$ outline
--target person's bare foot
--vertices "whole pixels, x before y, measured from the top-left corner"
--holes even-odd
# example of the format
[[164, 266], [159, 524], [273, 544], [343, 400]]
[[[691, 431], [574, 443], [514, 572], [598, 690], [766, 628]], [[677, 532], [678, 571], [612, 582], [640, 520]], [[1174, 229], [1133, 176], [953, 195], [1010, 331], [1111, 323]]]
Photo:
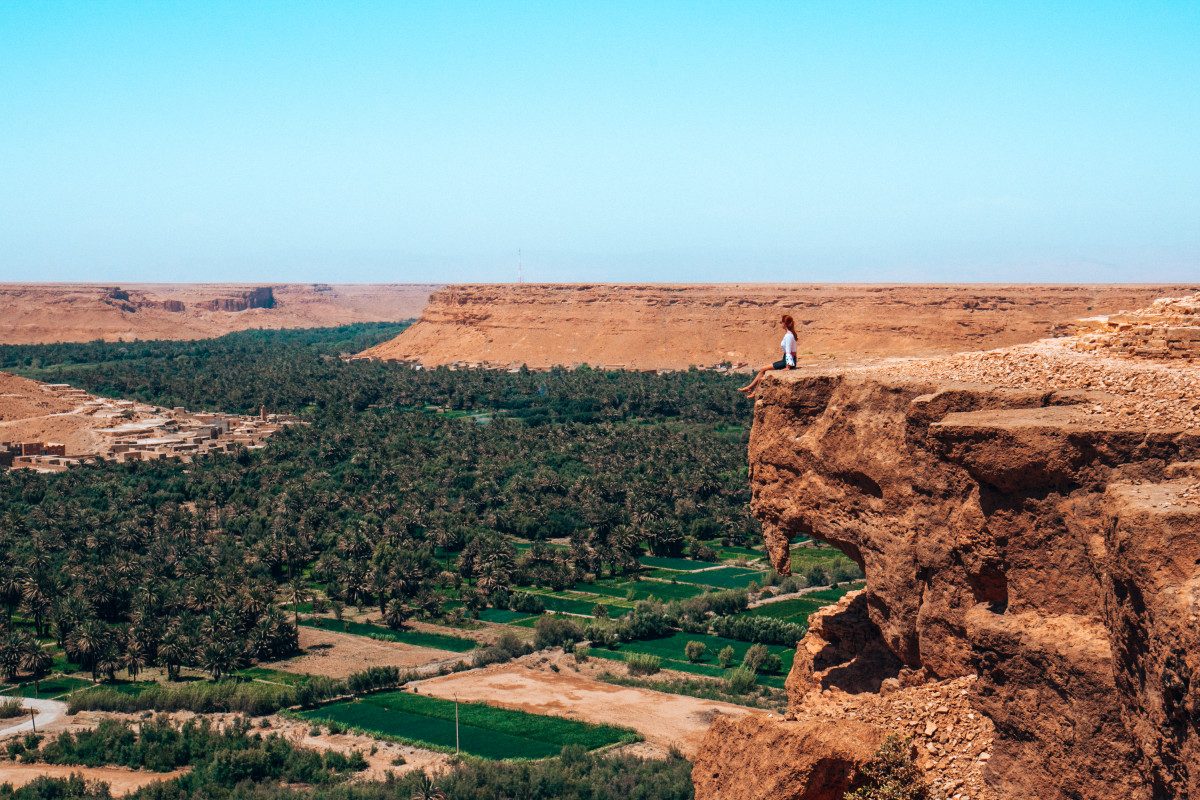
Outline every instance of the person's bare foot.
[[753, 391], [753, 387], [749, 386], [740, 387], [736, 390], [744, 394], [748, 394]]

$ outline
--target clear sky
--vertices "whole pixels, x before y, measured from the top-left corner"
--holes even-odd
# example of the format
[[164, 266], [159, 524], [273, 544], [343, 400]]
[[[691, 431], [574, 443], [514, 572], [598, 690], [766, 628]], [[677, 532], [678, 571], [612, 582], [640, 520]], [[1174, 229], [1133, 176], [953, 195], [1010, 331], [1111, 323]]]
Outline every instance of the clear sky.
[[155, 2], [8, 0], [0, 4], [0, 280], [184, 281], [189, 280], [413, 281], [514, 280], [519, 249], [528, 280], [1200, 281], [1200, 2], [777, 2], [311, 2]]

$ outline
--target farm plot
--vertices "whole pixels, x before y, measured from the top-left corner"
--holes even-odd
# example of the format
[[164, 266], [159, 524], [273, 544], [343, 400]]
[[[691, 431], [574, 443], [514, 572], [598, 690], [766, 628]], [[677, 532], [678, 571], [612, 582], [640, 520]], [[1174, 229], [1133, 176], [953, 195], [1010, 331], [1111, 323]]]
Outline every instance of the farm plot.
[[767, 572], [762, 570], [755, 570], [733, 567], [723, 567], [716, 569], [682, 575], [679, 580], [684, 582], [721, 589], [745, 588], [753, 581], [762, 584]]
[[93, 685], [90, 681], [67, 676], [44, 679], [39, 684], [29, 683], [18, 686], [7, 686], [0, 690], [0, 695], [28, 698], [45, 699], [54, 699], [86, 687]]
[[[590, 750], [636, 737], [630, 730], [605, 725], [599, 725], [499, 708], [481, 703], [463, 703], [458, 705], [459, 722], [458, 730], [461, 747], [464, 752], [487, 759], [536, 759], [558, 754], [564, 745], [578, 745]], [[401, 740], [416, 745], [446, 750], [455, 748], [455, 702], [444, 699], [397, 691], [376, 694], [352, 701], [344, 701], [300, 713], [306, 719], [317, 721], [334, 721], [363, 731]]]
[[[732, 667], [740, 664], [751, 644], [740, 641], [712, 635], [679, 632], [666, 637], [623, 643], [618, 651], [595, 648], [590, 651], [593, 656], [614, 660], [624, 661], [628, 653], [644, 653], [658, 656], [662, 661], [662, 668], [712, 677], [723, 677], [726, 671], [717, 662], [717, 654], [727, 646], [733, 649]], [[757, 683], [782, 689], [786, 674], [790, 671], [795, 651], [788, 647], [769, 646], [768, 651], [779, 656], [783, 667], [778, 675], [758, 675]], [[703, 642], [706, 647], [705, 656], [697, 662], [688, 661], [684, 651], [687, 643], [692, 641]]]
[[616, 686], [593, 677], [588, 673], [604, 671], [601, 665], [591, 662], [579, 673], [566, 668], [557, 672], [526, 659], [424, 680], [418, 684], [421, 695], [494, 703], [509, 708], [537, 714], [570, 715], [572, 719], [601, 724], [632, 727], [645, 738], [646, 744], [665, 754], [670, 747], [677, 747], [689, 757], [694, 756], [716, 715], [744, 716], [763, 713], [741, 706], [682, 695], [667, 694], [643, 688]]
[[807, 626], [809, 616], [819, 609], [836, 602], [847, 593], [863, 587], [861, 581], [831, 589], [824, 589], [808, 593], [802, 596], [761, 605], [744, 612], [750, 615], [770, 617]]
[[713, 563], [684, 558], [659, 557], [651, 556], [643, 556], [639, 558], [639, 563], [648, 567], [688, 572], [717, 566]]
[[454, 652], [466, 652], [475, 648], [477, 644], [474, 640], [449, 635], [410, 630], [396, 630], [375, 624], [350, 621], [339, 621], [333, 618], [316, 617], [301, 620], [300, 625], [305, 626], [377, 639]]

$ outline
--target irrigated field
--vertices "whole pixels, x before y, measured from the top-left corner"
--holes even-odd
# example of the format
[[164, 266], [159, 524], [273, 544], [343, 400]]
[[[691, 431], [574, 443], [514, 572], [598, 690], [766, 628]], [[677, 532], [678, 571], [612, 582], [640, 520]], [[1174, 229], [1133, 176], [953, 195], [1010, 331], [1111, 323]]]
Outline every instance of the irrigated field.
[[[633, 641], [621, 644], [618, 650], [595, 648], [590, 651], [593, 656], [614, 660], [624, 661], [630, 653], [643, 653], [658, 656], [662, 661], [662, 668], [712, 677], [721, 677], [727, 671], [717, 663], [717, 654], [727, 646], [733, 648], [733, 658], [730, 665], [738, 667], [752, 643], [705, 634], [677, 633], [658, 639]], [[759, 675], [757, 683], [782, 689], [784, 679], [792, 664], [794, 649], [785, 647], [769, 646], [768, 651], [779, 656], [782, 662], [782, 670], [776, 674]], [[689, 661], [684, 653], [686, 644], [692, 641], [703, 642], [706, 647], [706, 655], [698, 662]]]
[[[489, 759], [541, 758], [557, 754], [567, 744], [593, 749], [636, 737], [630, 730], [499, 708], [479, 703], [460, 703], [458, 707], [458, 740], [463, 752]], [[370, 733], [390, 737], [420, 746], [454, 750], [456, 744], [455, 717], [456, 705], [453, 701], [397, 691], [370, 695], [359, 700], [339, 702], [301, 713], [304, 718], [316, 721], [332, 721]]]

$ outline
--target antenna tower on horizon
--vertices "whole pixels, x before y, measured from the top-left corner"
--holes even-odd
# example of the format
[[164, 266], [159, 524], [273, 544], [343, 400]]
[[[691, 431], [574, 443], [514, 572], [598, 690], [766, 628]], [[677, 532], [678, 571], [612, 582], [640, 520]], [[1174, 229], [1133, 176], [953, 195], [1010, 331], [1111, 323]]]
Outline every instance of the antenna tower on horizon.
[[518, 259], [517, 282], [519, 284], [523, 284], [524, 282], [522, 251], [520, 248], [518, 251]]

